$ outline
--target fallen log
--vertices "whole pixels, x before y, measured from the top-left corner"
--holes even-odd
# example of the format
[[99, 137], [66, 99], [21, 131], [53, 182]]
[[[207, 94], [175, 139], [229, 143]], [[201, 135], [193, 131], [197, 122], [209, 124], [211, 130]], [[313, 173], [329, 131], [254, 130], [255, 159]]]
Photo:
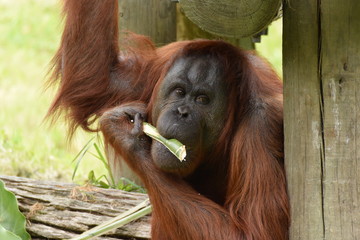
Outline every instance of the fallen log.
[[[24, 178], [5, 176], [0, 176], [0, 179], [4, 181], [7, 189], [16, 195], [19, 205], [20, 211], [24, 214], [27, 219], [27, 230], [31, 235], [33, 240], [48, 239], [69, 239], [102, 223], [120, 214], [142, 202], [147, 198], [147, 194], [134, 193], [111, 189], [104, 189], [91, 186], [80, 186], [75, 184], [44, 181], [38, 181]], [[92, 239], [103, 240], [126, 239], [150, 239], [150, 216], [146, 216], [138, 220], [128, 224], [106, 235]]]

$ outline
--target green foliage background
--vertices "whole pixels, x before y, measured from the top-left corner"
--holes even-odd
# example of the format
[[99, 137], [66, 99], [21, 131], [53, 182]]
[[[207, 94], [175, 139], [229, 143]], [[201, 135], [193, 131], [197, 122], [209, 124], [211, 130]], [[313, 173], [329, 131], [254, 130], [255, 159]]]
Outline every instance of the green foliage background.
[[[60, 7], [58, 1], [52, 0], [0, 0], [0, 110], [0, 174], [13, 175], [35, 178], [63, 180], [70, 180], [73, 169], [71, 161], [90, 137], [80, 133], [70, 147], [66, 142], [65, 126], [61, 123], [52, 128], [42, 121], [55, 91], [44, 91], [44, 84], [50, 61], [58, 46], [61, 34]], [[90, 169], [102, 169], [101, 163], [90, 158], [88, 163], [89, 167], [84, 165], [78, 175], [85, 178]]]
[[[58, 123], [50, 129], [47, 124], [42, 122], [55, 91], [44, 91], [44, 84], [50, 61], [59, 43], [62, 27], [60, 17], [60, 4], [54, 0], [0, 0], [0, 112], [0, 175], [14, 175], [34, 178], [70, 181], [74, 167], [72, 160], [90, 138], [92, 136], [82, 133], [78, 134], [70, 147], [66, 142], [66, 129], [63, 123]], [[262, 36], [262, 43], [256, 46], [259, 51], [274, 64], [277, 70], [281, 75], [281, 20], [277, 20], [269, 29], [269, 36]], [[83, 180], [91, 170], [95, 171], [97, 176], [105, 173], [102, 163], [89, 155], [77, 172], [78, 180]]]

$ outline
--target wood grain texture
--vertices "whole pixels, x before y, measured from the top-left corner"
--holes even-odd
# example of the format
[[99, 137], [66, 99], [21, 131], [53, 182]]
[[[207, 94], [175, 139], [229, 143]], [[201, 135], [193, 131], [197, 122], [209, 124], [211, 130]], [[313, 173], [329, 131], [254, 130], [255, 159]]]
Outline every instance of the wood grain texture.
[[[133, 193], [118, 190], [104, 189], [93, 187], [83, 187], [73, 184], [42, 181], [38, 181], [16, 177], [0, 176], [0, 179], [4, 181], [7, 189], [15, 194], [18, 200], [20, 210], [26, 217], [28, 221], [27, 230], [31, 235], [33, 240], [42, 239], [67, 239], [73, 237], [110, 219], [135, 206], [147, 198], [147, 194]], [[124, 226], [105, 236], [99, 237], [94, 239], [104, 240], [121, 239], [150, 239], [150, 228], [149, 217], [147, 216], [136, 221]]]
[[334, 240], [342, 239], [351, 240], [360, 239], [360, 13], [360, 2], [356, 0], [321, 0], [321, 75], [323, 91], [324, 113], [324, 131], [325, 153], [323, 180], [324, 216], [324, 233], [325, 239]]
[[185, 14], [183, 9], [178, 4], [177, 9], [177, 40], [179, 41], [183, 40], [204, 39], [220, 39], [228, 42], [243, 49], [249, 50], [253, 50], [255, 48], [255, 44], [253, 42], [251, 37], [239, 38], [222, 37], [210, 33], [202, 29], [188, 19]]
[[120, 31], [130, 31], [150, 37], [157, 46], [161, 46], [177, 40], [176, 39], [176, 3], [169, 0], [119, 0], [119, 14], [120, 18], [119, 21]]
[[180, 4], [188, 18], [201, 28], [213, 34], [226, 37], [232, 37], [239, 38], [251, 36], [259, 32], [269, 25], [277, 14], [282, 1], [280, 0], [224, 0], [220, 1], [216, 0], [181, 0]]
[[323, 235], [322, 190], [322, 167], [321, 163], [323, 157], [321, 107], [321, 86], [318, 72], [319, 68], [318, 37], [318, 6], [317, 1], [309, 0], [293, 0], [288, 4], [284, 6], [283, 53], [284, 97], [285, 154], [285, 161], [290, 198], [292, 223], [290, 233], [290, 240], [313, 240], [322, 239]]
[[292, 212], [292, 225], [290, 233], [290, 239], [318, 239], [335, 240], [342, 239], [351, 240], [360, 239], [360, 158], [359, 154], [360, 104], [360, 14], [360, 2], [356, 0], [322, 0], [316, 1], [290, 0], [284, 9], [284, 86], [285, 158]]

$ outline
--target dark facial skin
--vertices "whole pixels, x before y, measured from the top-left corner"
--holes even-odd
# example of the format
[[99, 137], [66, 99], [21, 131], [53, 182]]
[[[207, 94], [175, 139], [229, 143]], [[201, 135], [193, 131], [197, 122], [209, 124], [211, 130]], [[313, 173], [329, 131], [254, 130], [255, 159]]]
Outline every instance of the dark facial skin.
[[214, 59], [206, 57], [187, 57], [176, 60], [165, 77], [159, 89], [152, 112], [152, 116], [153, 122], [163, 136], [167, 138], [175, 138], [182, 142], [186, 146], [187, 154], [186, 161], [181, 162], [173, 155], [161, 144], [154, 140], [150, 151], [154, 162], [163, 171], [174, 173], [180, 176], [186, 176], [192, 173], [202, 162], [205, 154], [209, 154], [215, 143], [224, 125], [227, 100], [226, 89], [218, 63]]

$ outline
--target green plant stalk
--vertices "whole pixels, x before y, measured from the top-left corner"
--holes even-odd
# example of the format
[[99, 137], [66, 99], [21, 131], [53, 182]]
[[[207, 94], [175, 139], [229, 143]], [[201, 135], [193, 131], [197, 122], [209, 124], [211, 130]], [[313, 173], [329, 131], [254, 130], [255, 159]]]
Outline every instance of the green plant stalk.
[[167, 139], [160, 135], [160, 134], [156, 128], [150, 124], [144, 121], [143, 126], [143, 130], [145, 134], [157, 141], [161, 143], [172, 153], [181, 161], [184, 161], [186, 156], [186, 150], [185, 145], [184, 145], [179, 141], [175, 139]]
[[76, 173], [79, 167], [80, 163], [82, 160], [84, 156], [91, 146], [91, 144], [95, 137], [92, 137], [81, 150], [72, 161], [73, 162], [77, 161], [76, 162], [76, 165], [73, 172], [72, 179], [73, 180], [74, 180]]
[[114, 188], [115, 186], [115, 180], [113, 176], [112, 172], [108, 163], [108, 162], [102, 153], [99, 147], [95, 142], [94, 145], [94, 146], [98, 154], [98, 157], [97, 158], [101, 160], [103, 163], [105, 167], [106, 168], [111, 180], [111, 184]]
[[130, 222], [138, 219], [150, 213], [151, 213], [152, 209], [151, 205], [149, 205], [149, 199], [146, 199], [146, 200], [134, 207], [114, 218], [110, 219], [110, 220], [87, 231], [76, 237], [71, 239], [72, 240], [84, 240], [92, 238], [98, 236], [102, 235], [112, 230], [120, 227]]

